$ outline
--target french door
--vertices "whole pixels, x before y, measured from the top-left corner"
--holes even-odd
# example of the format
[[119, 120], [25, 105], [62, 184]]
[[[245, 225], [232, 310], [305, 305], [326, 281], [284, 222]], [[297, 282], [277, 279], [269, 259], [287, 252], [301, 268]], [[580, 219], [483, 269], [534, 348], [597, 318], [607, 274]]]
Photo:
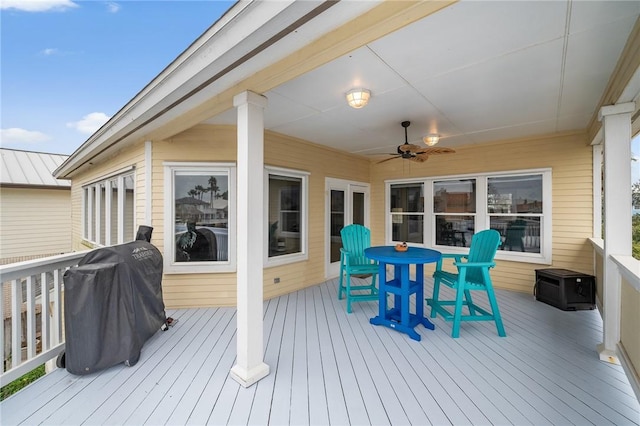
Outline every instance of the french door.
[[325, 229], [325, 273], [327, 278], [336, 277], [339, 273], [340, 249], [342, 245], [340, 234], [342, 228], [350, 224], [359, 224], [369, 227], [369, 214], [370, 194], [369, 184], [365, 183], [331, 178], [326, 178], [325, 188], [326, 192], [325, 206], [326, 210]]

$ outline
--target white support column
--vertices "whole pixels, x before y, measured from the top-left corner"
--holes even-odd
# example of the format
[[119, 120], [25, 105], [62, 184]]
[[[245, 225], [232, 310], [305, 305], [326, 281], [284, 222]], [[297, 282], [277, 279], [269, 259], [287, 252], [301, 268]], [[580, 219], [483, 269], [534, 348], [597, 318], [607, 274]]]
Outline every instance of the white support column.
[[634, 102], [602, 107], [599, 114], [604, 130], [604, 245], [603, 322], [603, 342], [597, 346], [600, 360], [619, 364], [616, 348], [620, 338], [621, 282], [621, 276], [611, 257], [613, 255], [631, 255], [631, 155], [630, 149], [631, 133], [631, 115], [635, 109]]
[[268, 100], [263, 96], [247, 91], [234, 97], [234, 105], [237, 109], [237, 270], [237, 360], [230, 372], [231, 377], [246, 388], [269, 374], [269, 366], [263, 362], [264, 351], [263, 344], [263, 254], [264, 215], [263, 196], [264, 143], [264, 110]]
[[152, 172], [153, 168], [152, 157], [152, 141], [145, 141], [145, 220], [144, 224], [148, 226], [152, 226]]

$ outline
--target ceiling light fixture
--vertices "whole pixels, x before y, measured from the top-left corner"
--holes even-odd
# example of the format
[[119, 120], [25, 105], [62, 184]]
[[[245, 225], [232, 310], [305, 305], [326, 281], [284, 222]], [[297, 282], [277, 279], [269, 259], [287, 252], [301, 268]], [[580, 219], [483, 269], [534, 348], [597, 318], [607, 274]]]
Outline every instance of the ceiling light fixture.
[[436, 145], [439, 141], [440, 137], [438, 134], [430, 134], [424, 137], [423, 138], [423, 142], [428, 146], [432, 146]]
[[349, 105], [354, 108], [359, 109], [366, 106], [371, 96], [371, 92], [367, 89], [361, 88], [351, 89], [346, 95], [346, 98]]

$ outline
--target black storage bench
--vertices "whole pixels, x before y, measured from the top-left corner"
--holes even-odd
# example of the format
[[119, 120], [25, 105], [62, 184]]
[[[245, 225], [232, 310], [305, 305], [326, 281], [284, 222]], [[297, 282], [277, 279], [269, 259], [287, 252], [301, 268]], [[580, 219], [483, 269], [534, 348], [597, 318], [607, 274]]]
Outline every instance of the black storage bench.
[[574, 310], [595, 309], [595, 277], [566, 269], [537, 269], [536, 276], [535, 290], [536, 300], [549, 304], [563, 310]]

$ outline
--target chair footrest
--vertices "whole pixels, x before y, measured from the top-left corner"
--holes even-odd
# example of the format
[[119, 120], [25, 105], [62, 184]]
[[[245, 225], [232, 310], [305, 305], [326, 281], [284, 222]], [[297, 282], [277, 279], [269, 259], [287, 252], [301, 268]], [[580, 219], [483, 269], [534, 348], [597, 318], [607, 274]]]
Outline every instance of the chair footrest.
[[[378, 289], [377, 286], [371, 285], [358, 285], [356, 286], [353, 285], [349, 286], [350, 291], [368, 291], [378, 293]], [[347, 286], [342, 285], [342, 291], [345, 292], [347, 291]]]
[[378, 300], [379, 298], [378, 292], [373, 294], [352, 294], [348, 297], [353, 300], [357, 300], [359, 301], [366, 300]]
[[[462, 321], [491, 321], [495, 320], [495, 316], [491, 313], [480, 307], [472, 303], [465, 302], [462, 305], [468, 307], [470, 311], [476, 311], [480, 313], [473, 313], [475, 314], [462, 315], [460, 319]], [[430, 306], [447, 321], [453, 321], [454, 317], [454, 313], [443, 306], [455, 306], [455, 300], [440, 300], [436, 302], [432, 299], [426, 299], [427, 304]]]

